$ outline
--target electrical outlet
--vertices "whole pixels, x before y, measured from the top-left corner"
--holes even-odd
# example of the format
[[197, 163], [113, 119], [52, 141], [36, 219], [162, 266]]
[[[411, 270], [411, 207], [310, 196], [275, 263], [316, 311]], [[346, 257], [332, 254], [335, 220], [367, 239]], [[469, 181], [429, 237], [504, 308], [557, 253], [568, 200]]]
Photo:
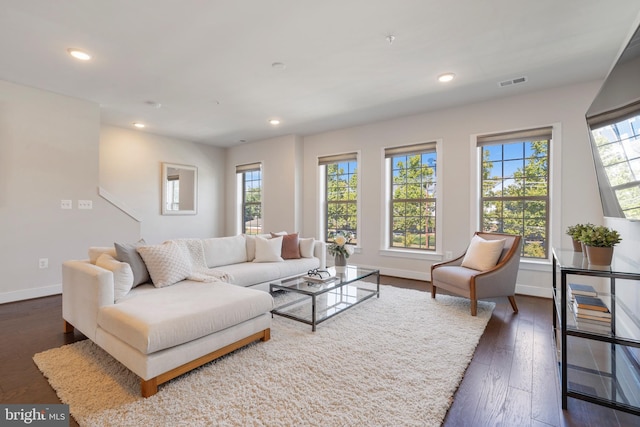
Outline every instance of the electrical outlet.
[[40, 269], [44, 269], [48, 268], [48, 258], [40, 258], [39, 261], [39, 267]]
[[66, 200], [61, 200], [61, 206], [60, 204], [61, 209], [72, 209], [72, 200], [68, 200], [64, 199]]
[[92, 209], [92, 200], [78, 200], [78, 209]]
[[445, 259], [447, 260], [451, 260], [453, 256], [452, 251], [446, 251], [445, 254]]

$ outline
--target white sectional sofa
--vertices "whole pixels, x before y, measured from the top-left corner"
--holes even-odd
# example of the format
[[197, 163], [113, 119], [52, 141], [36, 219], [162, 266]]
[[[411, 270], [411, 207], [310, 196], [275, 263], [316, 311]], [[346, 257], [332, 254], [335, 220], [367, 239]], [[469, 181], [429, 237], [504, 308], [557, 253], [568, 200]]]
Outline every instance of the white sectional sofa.
[[256, 340], [269, 341], [273, 299], [267, 291], [269, 281], [306, 273], [310, 269], [326, 266], [326, 244], [312, 239], [298, 239], [297, 235], [259, 237], [239, 235], [230, 237], [203, 239], [183, 239], [165, 242], [161, 245], [147, 245], [142, 242], [112, 247], [90, 248], [88, 260], [71, 260], [63, 263], [63, 316], [66, 333], [77, 329], [141, 378], [141, 393], [146, 397], [156, 393], [160, 384]]

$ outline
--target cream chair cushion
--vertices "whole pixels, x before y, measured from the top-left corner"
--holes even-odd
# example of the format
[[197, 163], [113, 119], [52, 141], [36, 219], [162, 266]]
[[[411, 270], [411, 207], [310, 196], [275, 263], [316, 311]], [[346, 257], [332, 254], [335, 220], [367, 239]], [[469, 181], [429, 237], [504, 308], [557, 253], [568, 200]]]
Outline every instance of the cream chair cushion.
[[502, 253], [504, 247], [505, 241], [504, 239], [491, 240], [486, 240], [477, 235], [475, 235], [472, 239], [466, 253], [461, 265], [464, 267], [482, 271], [486, 271], [494, 267], [497, 263]]

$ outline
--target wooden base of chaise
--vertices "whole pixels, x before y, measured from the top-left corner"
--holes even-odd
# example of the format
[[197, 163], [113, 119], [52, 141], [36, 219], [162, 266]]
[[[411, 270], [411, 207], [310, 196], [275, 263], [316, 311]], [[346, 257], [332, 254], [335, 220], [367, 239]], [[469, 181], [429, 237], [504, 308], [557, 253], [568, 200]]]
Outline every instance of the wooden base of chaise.
[[73, 333], [74, 331], [74, 326], [65, 320], [63, 318], [63, 333]]
[[268, 328], [224, 347], [178, 367], [157, 376], [148, 380], [141, 380], [141, 392], [143, 397], [149, 397], [157, 393], [159, 385], [177, 377], [194, 369], [258, 340], [267, 341], [270, 339], [270, 329]]

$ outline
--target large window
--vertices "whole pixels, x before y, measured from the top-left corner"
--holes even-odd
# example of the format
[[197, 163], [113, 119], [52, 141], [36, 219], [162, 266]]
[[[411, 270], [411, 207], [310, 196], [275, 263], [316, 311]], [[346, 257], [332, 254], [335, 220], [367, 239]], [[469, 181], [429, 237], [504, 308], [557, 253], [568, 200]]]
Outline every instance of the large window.
[[522, 257], [538, 259], [548, 259], [549, 227], [549, 187], [549, 159], [551, 136], [551, 127], [503, 134], [482, 136], [478, 138], [478, 145], [481, 152], [481, 173], [480, 222], [482, 231], [523, 235]]
[[325, 241], [332, 242], [337, 233], [350, 234], [352, 237], [351, 244], [358, 244], [358, 205], [357, 201], [358, 187], [358, 165], [356, 152], [342, 155], [319, 157], [319, 165], [324, 176], [324, 195]]
[[242, 202], [241, 209], [241, 227], [242, 233], [253, 235], [262, 233], [263, 224], [262, 211], [262, 178], [261, 163], [237, 166], [236, 171], [240, 178], [239, 183], [241, 182], [241, 198]]
[[391, 248], [402, 248], [436, 251], [436, 201], [437, 163], [436, 142], [409, 146], [389, 148], [385, 150], [385, 156], [387, 160], [387, 166], [390, 170], [390, 229], [389, 244]]
[[602, 114], [588, 119], [592, 134], [596, 167], [605, 216], [622, 217], [636, 220], [640, 220], [640, 101], [623, 108]]

